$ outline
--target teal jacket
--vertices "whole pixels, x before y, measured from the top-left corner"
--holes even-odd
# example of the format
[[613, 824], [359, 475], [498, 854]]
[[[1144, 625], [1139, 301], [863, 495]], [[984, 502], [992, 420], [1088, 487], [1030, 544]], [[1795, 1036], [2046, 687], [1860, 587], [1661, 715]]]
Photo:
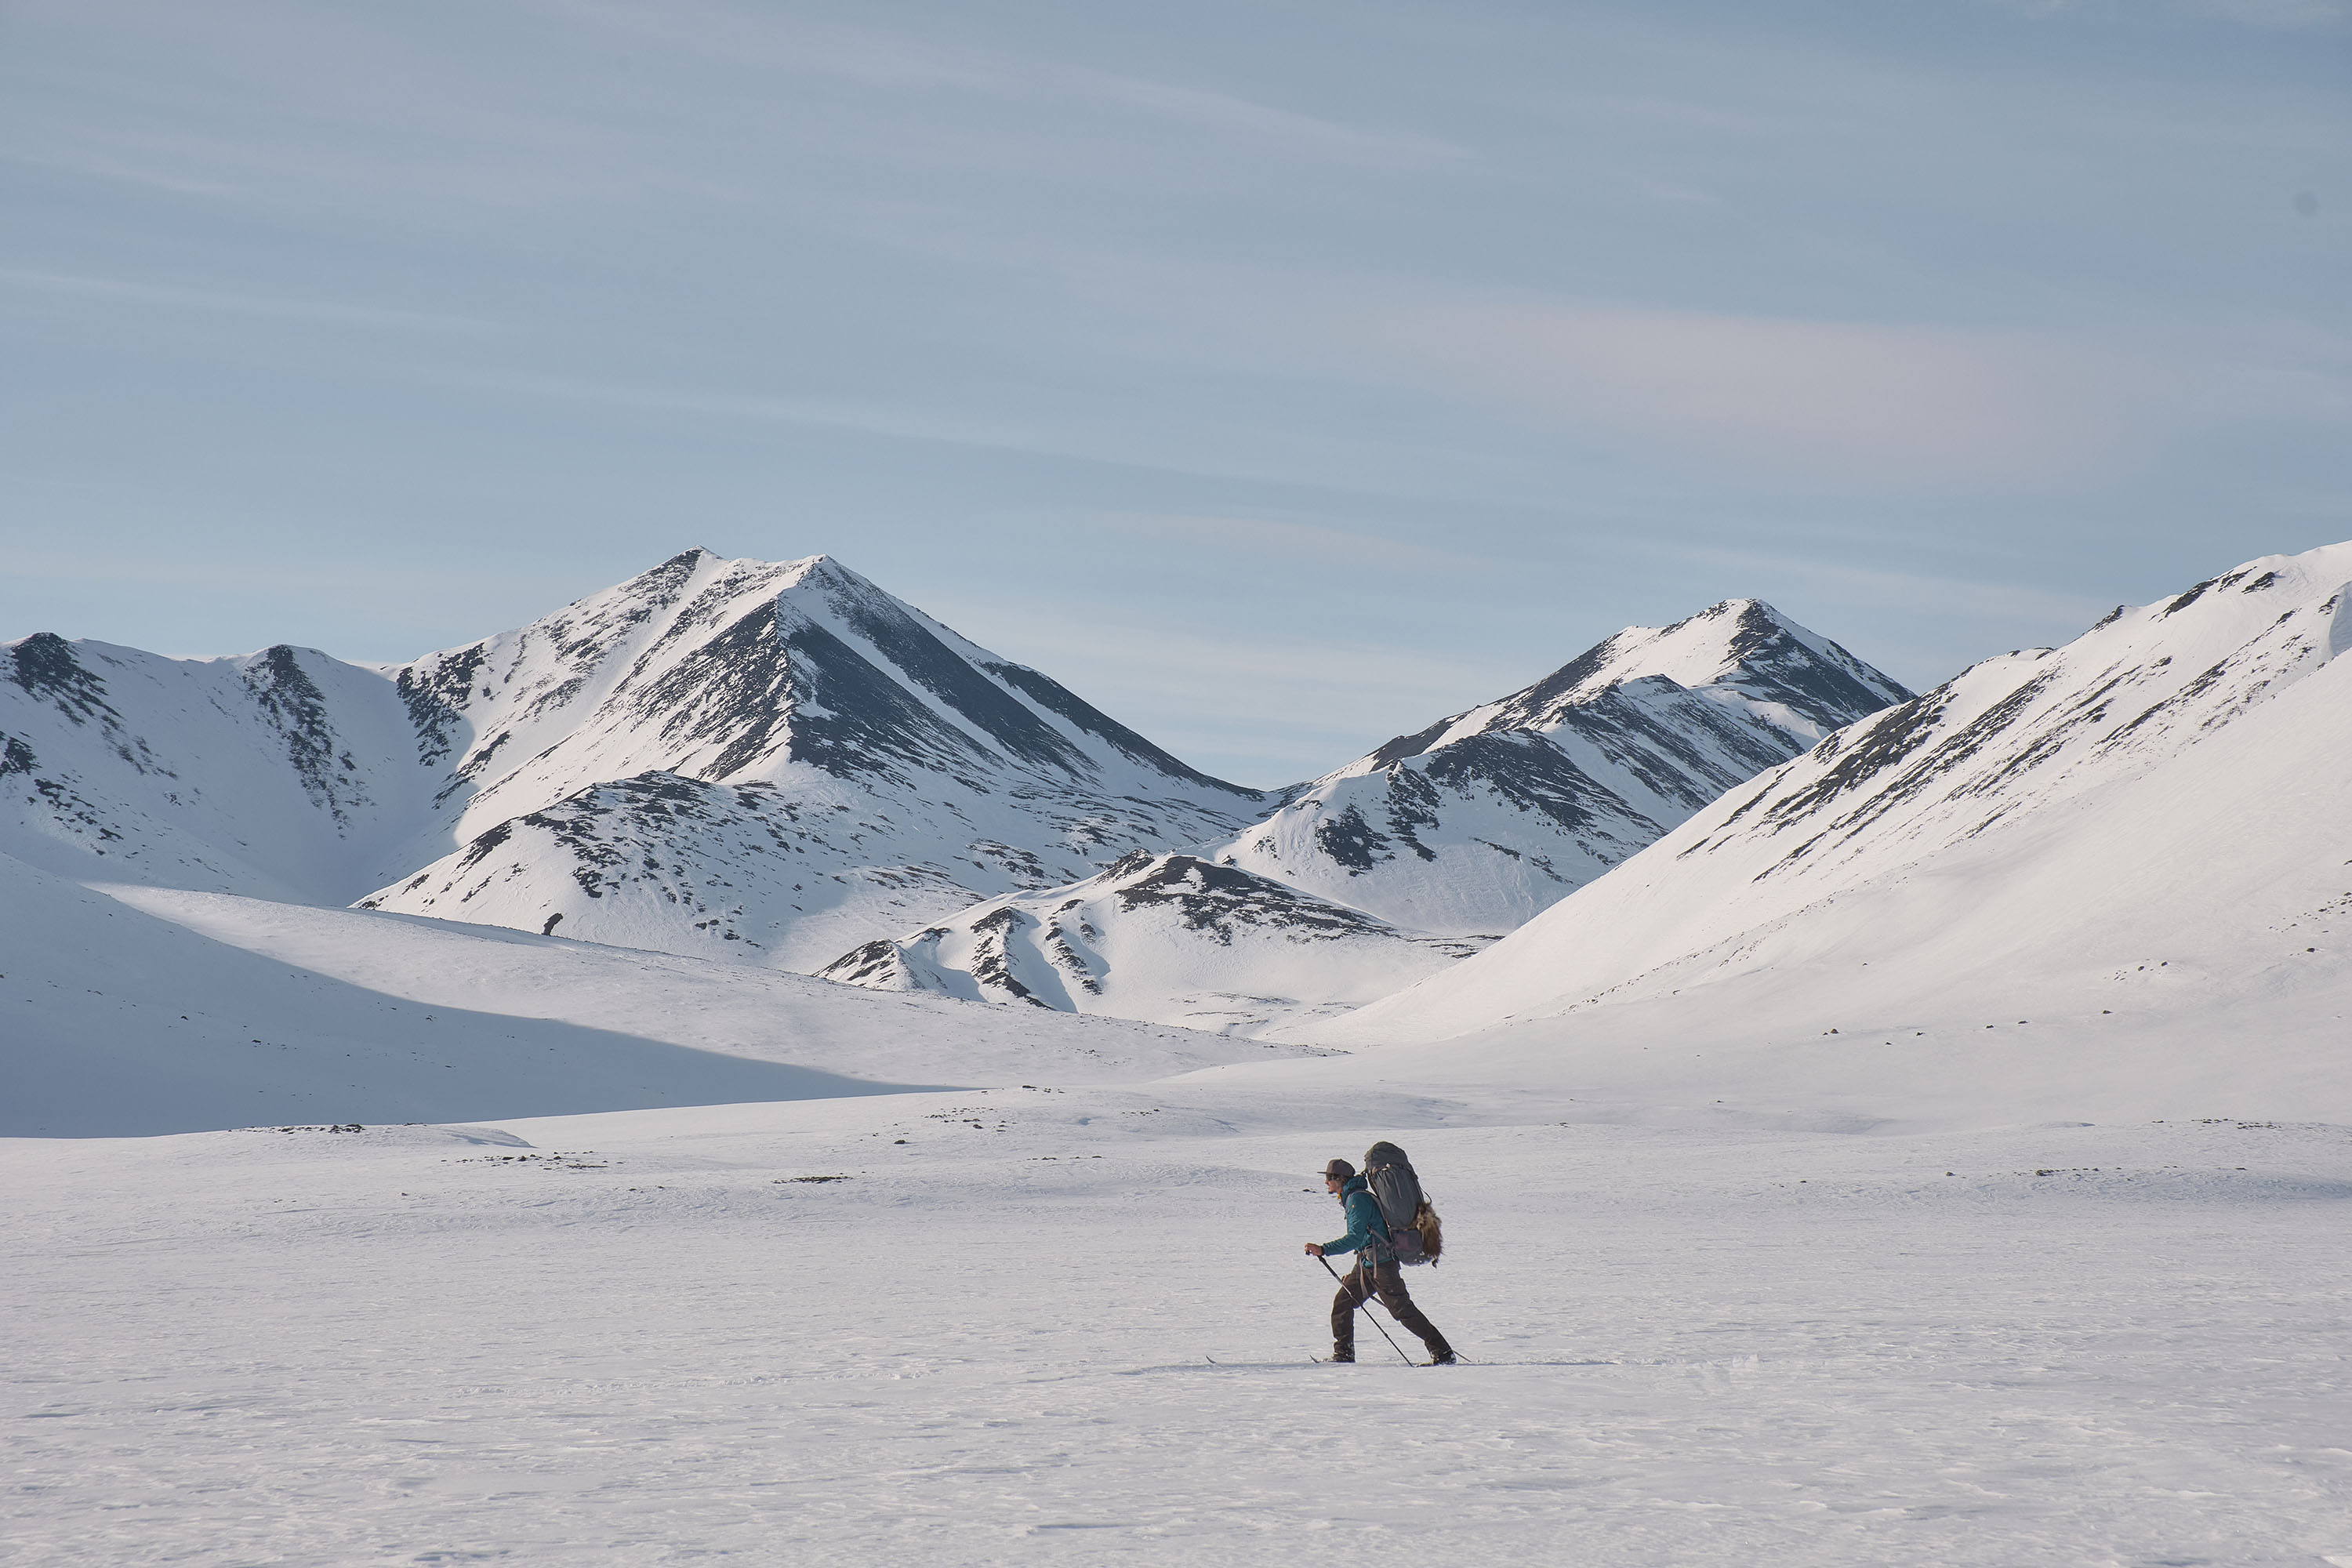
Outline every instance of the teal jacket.
[[1380, 1263], [1394, 1256], [1388, 1244], [1388, 1230], [1364, 1177], [1359, 1174], [1344, 1184], [1339, 1194], [1349, 1229], [1344, 1237], [1322, 1246], [1324, 1254], [1360, 1253], [1360, 1262]]

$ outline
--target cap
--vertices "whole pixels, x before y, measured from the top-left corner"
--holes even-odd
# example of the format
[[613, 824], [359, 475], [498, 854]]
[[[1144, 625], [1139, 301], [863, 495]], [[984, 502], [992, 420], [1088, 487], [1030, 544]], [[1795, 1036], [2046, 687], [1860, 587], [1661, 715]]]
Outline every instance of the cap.
[[1336, 1180], [1343, 1182], [1353, 1178], [1356, 1173], [1355, 1167], [1344, 1159], [1335, 1158], [1328, 1162], [1321, 1173], [1327, 1180]]

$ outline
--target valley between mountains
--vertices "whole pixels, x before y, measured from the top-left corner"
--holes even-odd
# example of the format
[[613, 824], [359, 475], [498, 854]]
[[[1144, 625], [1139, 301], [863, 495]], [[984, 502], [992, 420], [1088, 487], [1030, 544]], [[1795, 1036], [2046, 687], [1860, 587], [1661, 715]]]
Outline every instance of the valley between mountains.
[[1751, 600], [1717, 605], [1668, 629], [1622, 632], [1536, 684], [1288, 789], [1257, 792], [1194, 771], [1049, 678], [982, 649], [827, 557], [775, 564], [688, 552], [521, 628], [399, 666], [364, 668], [284, 645], [241, 659], [179, 660], [40, 633], [8, 647], [0, 695], [7, 766], [5, 853], [66, 878], [375, 910], [811, 973], [866, 986], [1091, 1012], [1245, 1034], [1360, 1005], [1471, 953], [1650, 842], [1729, 787], [1908, 693], [1843, 650]]
[[[2120, 609], [2065, 647], [2004, 654], [1915, 695], [1829, 638], [1751, 599], [1616, 634], [1516, 692], [1432, 721], [1313, 780], [1257, 791], [1202, 774], [1055, 680], [977, 646], [828, 557], [764, 563], [691, 551], [522, 627], [395, 666], [362, 667], [295, 647], [192, 661], [41, 632], [0, 648], [0, 868], [9, 880], [10, 1131], [160, 1131], [286, 1117], [410, 1119], [478, 1101], [499, 1114], [1020, 1079], [1024, 1057], [1097, 1078], [1444, 1043], [1448, 1068], [1560, 1058], [1589, 1073], [1640, 1073], [1656, 1036], [1771, 1066], [1824, 1047], [1933, 1040], [2132, 1018], [2168, 1039], [2217, 1016], [2261, 1017], [2265, 1070], [2324, 1089], [2347, 984], [2336, 932], [2352, 909], [2346, 693], [2352, 545], [2251, 562], [2149, 606]], [[2221, 1058], [2191, 1052], [2162, 1070], [2226, 1078]], [[397, 1007], [435, 1008], [424, 1042]]]

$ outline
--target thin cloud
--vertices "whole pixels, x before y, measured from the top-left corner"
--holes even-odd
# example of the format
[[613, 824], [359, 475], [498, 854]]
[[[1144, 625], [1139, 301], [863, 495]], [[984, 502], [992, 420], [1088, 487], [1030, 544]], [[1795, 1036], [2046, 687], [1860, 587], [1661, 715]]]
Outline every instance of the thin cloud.
[[541, 0], [546, 8], [609, 31], [654, 39], [672, 50], [736, 61], [755, 58], [770, 68], [827, 76], [884, 89], [957, 91], [1013, 103], [1050, 101], [1115, 111], [1248, 142], [1260, 151], [1381, 166], [1422, 167], [1465, 157], [1465, 149], [1433, 136], [1344, 123], [1205, 87], [1100, 69], [1049, 58], [942, 43], [915, 32], [814, 23], [777, 14], [747, 15], [732, 8], [675, 5], [653, 12], [599, 0]]
[[236, 195], [237, 187], [217, 182], [194, 179], [153, 169], [129, 164], [96, 153], [72, 157], [42, 157], [17, 152], [0, 152], [0, 163], [85, 177], [111, 181], [168, 191], [177, 195], [214, 197]]
[[[2352, 0], [2176, 0], [2168, 8], [2177, 15], [2231, 22], [2272, 30], [2304, 30], [2343, 26], [2352, 21]], [[2130, 14], [2114, 0], [1992, 0], [1999, 7], [2038, 19], [2074, 16], [2110, 18]]]
[[1306, 153], [1377, 164], [1424, 165], [1453, 161], [1465, 155], [1462, 148], [1437, 139], [1395, 131], [1372, 131], [1259, 103], [1208, 89], [1057, 65], [1032, 68], [1074, 99], [1119, 105], [1162, 119]]
[[[1274, 464], [1226, 463], [1215, 466], [1180, 461], [1160, 444], [1089, 430], [1075, 416], [1055, 423], [1035, 416], [1018, 421], [966, 404], [944, 407], [826, 397], [769, 396], [603, 383], [555, 376], [453, 374], [437, 378], [440, 384], [494, 393], [618, 408], [708, 416], [713, 419], [844, 431], [896, 440], [1071, 460], [1139, 475], [1291, 479], [1291, 472]], [[1308, 480], [1327, 490], [1358, 494], [1352, 487]]]
[[[0, 573], [18, 580], [95, 583], [158, 584], [236, 591], [309, 593], [354, 591], [354, 574], [347, 568], [256, 562], [226, 563], [201, 558], [125, 553], [98, 554], [51, 551], [0, 550]], [[374, 594], [393, 589], [431, 592], [446, 584], [446, 574], [435, 567], [397, 568], [372, 564], [359, 591]]]
[[1520, 686], [1542, 673], [1392, 645], [1204, 631], [1141, 616], [1092, 616], [1059, 608], [1050, 616], [1010, 616], [1002, 602], [922, 595], [923, 608], [982, 645], [1052, 674], [1093, 703], [1193, 763], [1250, 775], [1238, 781], [1266, 787], [1318, 775], [1402, 733]]
[[538, 375], [462, 376], [446, 377], [450, 384], [497, 393], [632, 410], [706, 416], [723, 421], [786, 426], [854, 433], [887, 439], [1097, 463], [1139, 472], [1193, 473], [1188, 469], [1118, 452], [1091, 450], [1064, 429], [992, 417], [965, 406], [943, 410], [906, 403], [867, 403], [832, 397], [765, 396], [605, 384]]
[[1768, 598], [1784, 584], [1822, 603], [1867, 605], [1875, 611], [1898, 611], [1910, 616], [1991, 622], [2046, 632], [2063, 630], [2070, 637], [2112, 608], [2113, 603], [2025, 584], [1983, 581], [1933, 574], [1893, 571], [1757, 552], [1693, 546], [1673, 552], [1684, 559], [1739, 571], [1759, 584], [1758, 592]]
[[2292, 30], [2338, 27], [2352, 24], [2352, 0], [2191, 0], [2183, 7], [2194, 14], [2264, 28]]
[[377, 328], [470, 331], [497, 330], [497, 323], [477, 318], [331, 302], [223, 292], [108, 278], [0, 268], [0, 286], [214, 312]]
[[1399, 570], [1459, 569], [1487, 564], [1477, 557], [1375, 534], [1257, 516], [1118, 512], [1107, 514], [1103, 521], [1115, 528], [1193, 542], [1212, 543], [1246, 552], [1268, 551], [1326, 562], [1336, 559]]
[[1374, 330], [1392, 346], [1466, 390], [1591, 430], [1619, 433], [1719, 459], [1863, 481], [2032, 479], [2081, 473], [2111, 458], [2128, 433], [2130, 406], [2146, 388], [2146, 372], [2108, 356], [2020, 334], [1641, 309], [1499, 306], [1437, 308], [1394, 313]]

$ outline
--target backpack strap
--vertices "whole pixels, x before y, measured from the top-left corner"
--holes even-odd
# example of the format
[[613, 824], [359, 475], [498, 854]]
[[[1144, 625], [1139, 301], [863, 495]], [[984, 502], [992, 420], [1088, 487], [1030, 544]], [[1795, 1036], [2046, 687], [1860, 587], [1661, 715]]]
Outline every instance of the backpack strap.
[[1391, 1230], [1382, 1213], [1376, 1194], [1372, 1193], [1368, 1181], [1362, 1194], [1371, 1209], [1379, 1230], [1379, 1238], [1366, 1250], [1371, 1254], [1370, 1261], [1376, 1265], [1382, 1260], [1381, 1252], [1387, 1253], [1387, 1261], [1395, 1261], [1395, 1257]]

